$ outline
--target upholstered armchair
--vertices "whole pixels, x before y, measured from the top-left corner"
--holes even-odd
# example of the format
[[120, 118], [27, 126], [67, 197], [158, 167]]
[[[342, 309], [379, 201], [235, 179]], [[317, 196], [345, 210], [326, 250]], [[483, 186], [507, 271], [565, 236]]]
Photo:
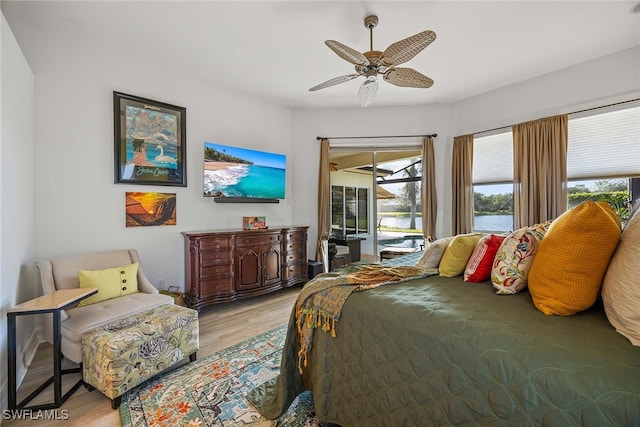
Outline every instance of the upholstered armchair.
[[[144, 274], [137, 251], [132, 249], [122, 249], [47, 260], [41, 260], [36, 262], [40, 275], [42, 287], [44, 294], [51, 294], [57, 290], [81, 287], [77, 271], [96, 271], [121, 267], [137, 263], [137, 292], [135, 292], [87, 305], [70, 308], [61, 313], [61, 348], [64, 356], [74, 362], [82, 363], [82, 334], [97, 327], [154, 307], [174, 303], [173, 298], [162, 294], [154, 287]], [[46, 340], [52, 342], [53, 332], [51, 322], [46, 320], [43, 324]], [[118, 287], [118, 282], [113, 285]]]

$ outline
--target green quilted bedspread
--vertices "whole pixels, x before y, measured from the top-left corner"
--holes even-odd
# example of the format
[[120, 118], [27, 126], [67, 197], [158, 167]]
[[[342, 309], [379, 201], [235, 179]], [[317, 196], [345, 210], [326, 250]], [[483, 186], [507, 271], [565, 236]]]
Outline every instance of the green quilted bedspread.
[[601, 305], [571, 317], [546, 316], [535, 308], [527, 292], [505, 296], [494, 295], [490, 283], [464, 283], [462, 277], [448, 278], [433, 276], [351, 294], [344, 305], [341, 318], [335, 325], [336, 338], [317, 330], [304, 374], [297, 373], [298, 345], [293, 313], [282, 358], [280, 376], [253, 390], [248, 399], [269, 419], [277, 418], [302, 390], [312, 390], [317, 418], [345, 426], [442, 426], [446, 425], [585, 426], [640, 426], [640, 348], [633, 346], [609, 324]]

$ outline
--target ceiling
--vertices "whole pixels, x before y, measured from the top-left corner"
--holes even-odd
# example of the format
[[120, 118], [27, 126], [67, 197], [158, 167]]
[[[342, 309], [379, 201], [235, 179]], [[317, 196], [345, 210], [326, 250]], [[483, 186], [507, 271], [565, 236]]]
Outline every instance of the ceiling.
[[640, 45], [640, 13], [630, 12], [639, 1], [407, 1], [256, 1], [130, 1], [126, 2], [106, 1], [2, 1], [2, 10], [35, 75], [62, 50], [82, 55], [102, 51], [169, 69], [178, 68], [204, 84], [220, 85], [247, 93], [272, 103], [295, 108], [360, 107], [357, 94], [362, 78], [311, 93], [308, 88], [334, 77], [354, 73], [353, 66], [339, 57], [323, 43], [329, 38], [360, 51], [369, 50], [369, 32], [362, 22], [368, 14], [377, 14], [380, 20], [373, 37], [374, 49], [383, 50], [391, 43], [428, 29], [436, 32], [437, 38], [432, 44], [403, 66], [410, 67], [432, 78], [436, 83], [429, 89], [400, 88], [382, 81], [372, 106], [431, 104], [449, 104], [511, 84], [632, 47]]

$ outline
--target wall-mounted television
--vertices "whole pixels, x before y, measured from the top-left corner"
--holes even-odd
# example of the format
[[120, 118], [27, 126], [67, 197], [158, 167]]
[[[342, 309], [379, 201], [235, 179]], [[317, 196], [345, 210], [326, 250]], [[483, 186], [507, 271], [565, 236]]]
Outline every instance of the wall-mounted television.
[[285, 198], [286, 176], [286, 155], [206, 142], [204, 146], [204, 197], [213, 197], [217, 201], [233, 200], [250, 201], [276, 200]]

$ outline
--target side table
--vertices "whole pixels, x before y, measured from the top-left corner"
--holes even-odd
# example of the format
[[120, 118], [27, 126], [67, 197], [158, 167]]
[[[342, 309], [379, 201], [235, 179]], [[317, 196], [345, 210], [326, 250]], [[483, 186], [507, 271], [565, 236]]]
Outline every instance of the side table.
[[361, 241], [366, 239], [361, 237], [345, 236], [341, 237], [333, 237], [329, 239], [329, 243], [335, 243], [339, 245], [346, 246], [349, 248], [350, 258], [350, 262], [356, 262], [361, 260]]
[[[8, 405], [10, 410], [23, 409], [30, 409], [34, 410], [59, 408], [82, 384], [82, 379], [69, 390], [66, 394], [62, 397], [62, 375], [70, 373], [80, 373], [80, 368], [67, 369], [63, 370], [61, 366], [62, 359], [61, 350], [61, 311], [75, 305], [82, 300], [98, 292], [97, 288], [76, 288], [59, 290], [51, 294], [42, 296], [18, 305], [7, 310], [8, 324], [8, 360], [9, 394]], [[53, 353], [54, 369], [53, 376], [46, 381], [20, 403], [16, 403], [17, 398], [16, 367], [16, 317], [23, 315], [44, 314], [51, 313], [53, 325]], [[27, 408], [24, 406], [48, 387], [52, 382], [54, 386], [54, 402]]]

